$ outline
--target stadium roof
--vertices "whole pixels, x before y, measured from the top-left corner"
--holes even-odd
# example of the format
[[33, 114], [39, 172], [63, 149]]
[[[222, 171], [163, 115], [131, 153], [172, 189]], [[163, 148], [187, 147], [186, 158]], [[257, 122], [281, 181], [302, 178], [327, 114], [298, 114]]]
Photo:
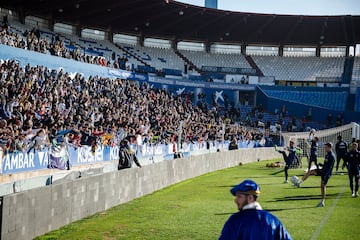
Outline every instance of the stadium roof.
[[9, 9], [17, 11], [23, 17], [30, 15], [46, 18], [55, 23], [60, 22], [79, 25], [83, 28], [92, 28], [106, 30], [110, 30], [115, 33], [121, 33], [134, 34], [146, 37], [157, 37], [178, 40], [198, 40], [208, 42], [225, 42], [243, 44], [279, 45], [342, 46], [352, 46], [360, 43], [360, 16], [343, 15], [339, 16], [308, 16], [290, 15], [258, 14], [210, 9], [169, 0], [106, 0], [102, 1], [90, 0], [13, 0], [9, 1], [0, 0], [0, 6]]

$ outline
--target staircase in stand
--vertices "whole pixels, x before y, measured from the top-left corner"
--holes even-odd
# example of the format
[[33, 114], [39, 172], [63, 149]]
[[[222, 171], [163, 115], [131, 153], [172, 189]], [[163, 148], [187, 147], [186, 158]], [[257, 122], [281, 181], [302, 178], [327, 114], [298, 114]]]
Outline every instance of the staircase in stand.
[[114, 45], [123, 51], [130, 55], [138, 61], [145, 65], [146, 66], [150, 67], [150, 66], [149, 64], [145, 62], [141, 59], [133, 54], [129, 51], [123, 47], [117, 44]]
[[175, 53], [185, 62], [192, 68], [196, 71], [201, 75], [204, 75], [204, 72], [199, 68], [190, 60], [179, 51], [177, 50], [175, 50]]
[[256, 69], [256, 71], [259, 77], [260, 76], [264, 76], [264, 75], [258, 66], [250, 55], [246, 55], [245, 58], [252, 68]]

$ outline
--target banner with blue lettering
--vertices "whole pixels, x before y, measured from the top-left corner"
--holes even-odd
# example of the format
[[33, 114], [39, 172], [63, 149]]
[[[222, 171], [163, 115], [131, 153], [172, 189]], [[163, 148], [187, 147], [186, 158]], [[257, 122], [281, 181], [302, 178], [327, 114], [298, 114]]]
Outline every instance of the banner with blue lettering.
[[18, 152], [6, 154], [3, 158], [2, 165], [2, 174], [7, 174], [28, 171], [45, 169], [48, 167], [49, 155], [48, 150], [46, 149], [42, 151], [30, 151], [29, 153], [25, 152]]
[[109, 161], [116, 160], [118, 159], [118, 155], [119, 149], [116, 145], [116, 147], [111, 147], [107, 146], [107, 147], [102, 146], [96, 148], [95, 152], [92, 151], [90, 146], [82, 146], [81, 148], [77, 148], [77, 149], [71, 147], [68, 149], [71, 161], [71, 165], [75, 165], [88, 164], [92, 163]]
[[[75, 147], [70, 145], [57, 145], [56, 147], [46, 148], [40, 151], [36, 150], [24, 152], [19, 152], [7, 153], [1, 158], [0, 156], [1, 174], [8, 174], [31, 171], [35, 171], [50, 168], [55, 168], [61, 170], [68, 169], [72, 166], [89, 164], [103, 162], [114, 161], [118, 160], [119, 150], [118, 146], [111, 147], [109, 146], [98, 146], [94, 152], [90, 146]], [[157, 155], [161, 155], [168, 160], [173, 159], [174, 153], [173, 144], [159, 144], [155, 145], [149, 144], [145, 144], [137, 149], [135, 145], [131, 145], [132, 149], [137, 152], [138, 159], [150, 157]], [[191, 151], [197, 151], [206, 150], [207, 146], [205, 142], [189, 143], [183, 142], [181, 151], [184, 153], [184, 157], [189, 156]], [[210, 143], [210, 149], [227, 150], [229, 145], [229, 141], [220, 142], [216, 141]], [[239, 141], [239, 148], [251, 148], [256, 147], [258, 141]]]
[[97, 148], [95, 152], [92, 151], [90, 146], [75, 147], [71, 146], [60, 146], [55, 149], [46, 149], [39, 151], [19, 152], [9, 153], [4, 156], [3, 155], [1, 173], [3, 174], [7, 174], [30, 171], [39, 170], [50, 168], [54, 168], [63, 170], [75, 165], [89, 164], [93, 163], [110, 161], [118, 159], [119, 148], [117, 147], [102, 146]]

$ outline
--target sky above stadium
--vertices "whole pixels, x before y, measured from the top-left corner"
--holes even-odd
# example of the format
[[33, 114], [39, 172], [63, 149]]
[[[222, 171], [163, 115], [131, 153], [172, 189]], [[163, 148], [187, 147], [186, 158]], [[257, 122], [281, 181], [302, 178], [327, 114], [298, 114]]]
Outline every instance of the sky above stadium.
[[[305, 15], [360, 15], [360, 0], [218, 0], [218, 9], [242, 12], [276, 14]], [[182, 2], [204, 7], [205, 3], [205, 0], [177, 0], [178, 2]]]

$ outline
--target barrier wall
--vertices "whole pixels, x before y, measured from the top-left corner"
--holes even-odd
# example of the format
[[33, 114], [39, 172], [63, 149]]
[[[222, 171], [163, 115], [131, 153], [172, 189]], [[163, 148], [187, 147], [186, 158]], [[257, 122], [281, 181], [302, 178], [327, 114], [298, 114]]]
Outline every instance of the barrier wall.
[[207, 173], [235, 166], [241, 162], [246, 163], [262, 160], [279, 158], [279, 154], [271, 148], [250, 148], [231, 151], [218, 152], [159, 162], [142, 167], [97, 174], [90, 176], [86, 176], [60, 183], [3, 196], [0, 200], [1, 208], [1, 239], [12, 240], [22, 240], [30, 239], [61, 227], [72, 222], [82, 219], [115, 206], [154, 192], [170, 185]]

